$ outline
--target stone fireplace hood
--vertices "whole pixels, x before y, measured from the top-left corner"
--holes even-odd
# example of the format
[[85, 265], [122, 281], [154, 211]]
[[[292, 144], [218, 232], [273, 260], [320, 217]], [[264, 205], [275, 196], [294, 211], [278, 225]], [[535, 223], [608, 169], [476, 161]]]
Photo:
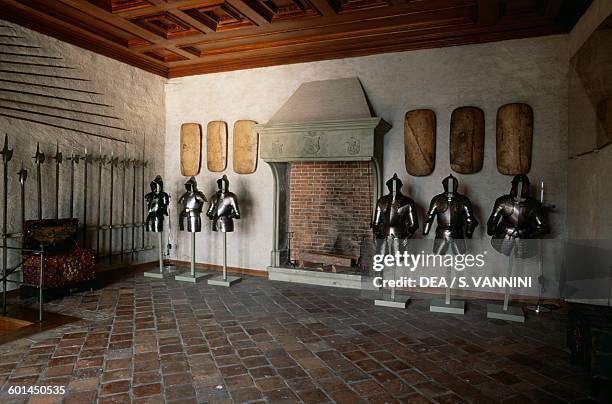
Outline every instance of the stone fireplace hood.
[[254, 126], [260, 136], [260, 157], [271, 166], [274, 179], [273, 210], [273, 243], [269, 271], [283, 267], [287, 260], [287, 246], [289, 197], [288, 176], [292, 162], [351, 161], [369, 161], [372, 168], [372, 189], [373, 207], [381, 194], [382, 175], [381, 166], [383, 154], [383, 136], [390, 129], [390, 125], [381, 118], [373, 115], [359, 79], [357, 77], [303, 83], [267, 123]]
[[260, 135], [260, 157], [267, 162], [318, 161], [356, 161], [373, 160], [377, 171], [382, 161], [383, 136], [391, 127], [382, 118], [373, 117], [367, 100], [358, 78], [346, 78], [303, 83], [267, 123], [256, 127]]

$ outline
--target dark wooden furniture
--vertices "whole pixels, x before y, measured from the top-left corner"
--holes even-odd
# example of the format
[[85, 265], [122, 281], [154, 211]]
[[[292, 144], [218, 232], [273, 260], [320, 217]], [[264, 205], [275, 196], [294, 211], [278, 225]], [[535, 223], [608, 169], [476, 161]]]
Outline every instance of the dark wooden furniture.
[[23, 298], [38, 294], [40, 278], [40, 254], [35, 250], [40, 250], [41, 244], [43, 249], [43, 278], [42, 282], [43, 294], [43, 302], [74, 292], [93, 288], [96, 275], [96, 267], [95, 251], [87, 249], [81, 249], [76, 242], [78, 223], [77, 219], [55, 219], [53, 220], [33, 220], [25, 222], [24, 230], [22, 259], [23, 281], [20, 294]]
[[569, 303], [568, 316], [567, 345], [570, 350], [572, 361], [583, 366], [588, 369], [592, 377], [597, 380], [612, 381], [612, 307], [608, 306], [591, 305], [575, 303]]

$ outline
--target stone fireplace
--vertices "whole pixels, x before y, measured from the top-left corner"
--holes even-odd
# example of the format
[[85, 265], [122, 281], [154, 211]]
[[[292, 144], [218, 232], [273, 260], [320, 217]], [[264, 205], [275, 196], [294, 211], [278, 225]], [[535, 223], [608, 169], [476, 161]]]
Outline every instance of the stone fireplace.
[[291, 266], [290, 263], [304, 253], [336, 254], [357, 257], [362, 239], [370, 237], [370, 224], [376, 200], [381, 196], [383, 136], [391, 127], [381, 118], [373, 116], [360, 82], [356, 77], [303, 83], [267, 124], [255, 126], [260, 135], [260, 156], [271, 167], [274, 178], [273, 213], [273, 242], [268, 277], [273, 280], [284, 280], [333, 286], [360, 287], [360, 278], [349, 278], [354, 275], [305, 271]]

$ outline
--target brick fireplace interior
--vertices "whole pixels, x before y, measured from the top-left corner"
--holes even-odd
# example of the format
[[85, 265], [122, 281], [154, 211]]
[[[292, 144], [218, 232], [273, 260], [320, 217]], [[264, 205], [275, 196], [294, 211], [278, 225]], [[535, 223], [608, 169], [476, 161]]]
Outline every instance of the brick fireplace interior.
[[372, 189], [372, 165], [366, 161], [344, 161], [340, 162], [291, 162], [289, 181], [290, 185], [289, 230], [292, 234], [291, 247], [291, 259], [299, 260], [303, 253], [327, 254], [359, 257], [361, 243], [364, 239], [371, 239]]

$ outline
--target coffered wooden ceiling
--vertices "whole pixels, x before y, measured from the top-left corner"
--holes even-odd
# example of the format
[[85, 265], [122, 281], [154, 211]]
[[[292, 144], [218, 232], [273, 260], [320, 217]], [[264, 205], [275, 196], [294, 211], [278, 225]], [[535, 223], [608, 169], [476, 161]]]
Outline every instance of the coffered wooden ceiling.
[[172, 77], [369, 54], [475, 43], [568, 32], [592, 0], [0, 0], [0, 17], [49, 35], [166, 77]]

